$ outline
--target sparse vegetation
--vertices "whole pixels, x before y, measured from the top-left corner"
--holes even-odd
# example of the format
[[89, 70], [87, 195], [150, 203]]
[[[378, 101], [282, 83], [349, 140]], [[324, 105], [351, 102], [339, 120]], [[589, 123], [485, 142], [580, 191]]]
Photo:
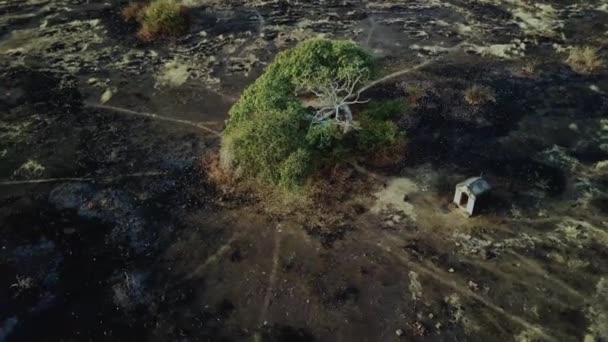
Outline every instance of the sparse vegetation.
[[412, 107], [418, 107], [420, 104], [425, 94], [425, 89], [420, 87], [410, 86], [412, 87], [406, 87], [405, 90], [407, 97], [408, 104]]
[[465, 102], [469, 105], [475, 107], [480, 107], [496, 101], [495, 94], [494, 90], [490, 87], [477, 85], [473, 85], [473, 86], [465, 90], [464, 95]]
[[[593, 299], [587, 313], [590, 324], [589, 328], [590, 336], [589, 340], [602, 341], [608, 340], [608, 282], [607, 278], [601, 277], [596, 286], [596, 291], [593, 297]], [[585, 337], [585, 342], [589, 339]]]
[[[246, 90], [241, 98], [230, 111], [230, 117], [224, 136], [220, 154], [222, 168], [240, 176], [247, 176], [291, 190], [302, 183], [310, 173], [337, 155], [359, 150], [369, 151], [396, 141], [397, 131], [396, 125], [386, 119], [403, 110], [403, 103], [389, 103], [373, 104], [362, 117], [361, 124], [354, 118], [349, 105], [364, 101], [357, 101], [356, 89], [371, 72], [371, 58], [353, 42], [314, 39], [302, 43], [292, 49], [281, 53], [258, 80]], [[295, 94], [314, 93], [320, 98], [321, 107], [312, 112], [303, 106]]]
[[173, 37], [181, 35], [185, 33], [188, 27], [188, 22], [186, 16], [186, 8], [174, 0], [155, 0], [147, 4], [136, 2], [131, 3], [122, 10], [123, 19], [128, 22], [134, 21], [139, 23], [140, 27], [137, 33], [138, 38], [144, 41], [151, 41], [158, 38], [165, 37]]
[[599, 54], [599, 49], [593, 47], [587, 46], [585, 47], [575, 47], [570, 50], [568, 58], [566, 59], [566, 63], [575, 71], [582, 74], [591, 74], [597, 72], [603, 68], [603, 62]]

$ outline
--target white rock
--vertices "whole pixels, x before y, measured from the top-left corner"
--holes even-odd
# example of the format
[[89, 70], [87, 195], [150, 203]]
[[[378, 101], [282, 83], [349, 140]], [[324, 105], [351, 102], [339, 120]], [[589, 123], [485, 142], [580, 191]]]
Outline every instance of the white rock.
[[111, 98], [113, 95], [112, 91], [109, 88], [105, 90], [100, 99], [100, 103], [103, 104], [107, 103]]

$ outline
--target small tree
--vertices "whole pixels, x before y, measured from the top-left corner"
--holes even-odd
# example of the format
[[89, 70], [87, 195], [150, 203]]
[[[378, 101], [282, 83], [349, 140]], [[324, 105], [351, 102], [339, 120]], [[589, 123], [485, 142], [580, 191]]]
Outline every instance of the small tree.
[[[371, 74], [371, 57], [353, 42], [315, 39], [301, 43], [292, 49], [280, 53], [275, 60], [255, 82], [245, 90], [242, 96], [232, 108], [223, 139], [220, 160], [221, 166], [240, 175], [255, 177], [263, 181], [291, 188], [301, 183], [316, 167], [316, 156], [323, 156], [341, 134], [345, 134], [357, 126], [350, 105], [361, 103], [355, 91]], [[312, 112], [306, 109], [298, 97], [303, 92], [315, 94], [321, 101], [321, 106]]]

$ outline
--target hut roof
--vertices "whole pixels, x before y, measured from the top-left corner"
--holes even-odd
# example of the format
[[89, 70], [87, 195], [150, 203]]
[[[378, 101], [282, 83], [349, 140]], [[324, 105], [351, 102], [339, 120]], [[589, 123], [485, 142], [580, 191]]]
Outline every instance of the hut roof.
[[488, 192], [491, 188], [490, 184], [486, 180], [481, 177], [472, 177], [462, 182], [457, 185], [458, 188], [468, 188], [469, 192], [476, 196]]

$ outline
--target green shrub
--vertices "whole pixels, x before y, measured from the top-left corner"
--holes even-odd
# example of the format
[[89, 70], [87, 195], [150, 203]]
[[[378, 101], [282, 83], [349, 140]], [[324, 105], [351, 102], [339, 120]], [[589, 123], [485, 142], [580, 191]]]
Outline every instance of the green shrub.
[[394, 122], [386, 120], [386, 121], [375, 120], [366, 117], [361, 120], [361, 129], [357, 133], [357, 144], [360, 150], [371, 152], [376, 151], [383, 147], [392, 145], [397, 142], [398, 134], [398, 127]]
[[149, 41], [159, 37], [174, 36], [178, 36], [185, 33], [188, 27], [188, 23], [185, 14], [185, 8], [174, 0], [153, 0], [148, 6], [143, 9], [141, 14], [135, 17], [141, 26], [138, 32], [138, 37], [143, 40]]
[[388, 100], [380, 102], [370, 102], [365, 112], [365, 115], [370, 118], [378, 120], [386, 120], [394, 118], [401, 114], [405, 114], [408, 108], [406, 104], [403, 100], [399, 99], [393, 100]]

